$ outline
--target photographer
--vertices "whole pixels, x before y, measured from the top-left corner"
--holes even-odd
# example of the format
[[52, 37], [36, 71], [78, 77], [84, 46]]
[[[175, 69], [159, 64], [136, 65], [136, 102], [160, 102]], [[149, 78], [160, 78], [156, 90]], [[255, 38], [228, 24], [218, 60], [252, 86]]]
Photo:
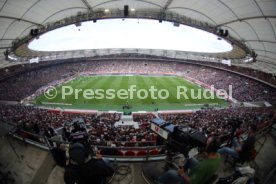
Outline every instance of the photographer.
[[193, 157], [193, 158], [188, 159], [184, 166], [179, 168], [176, 172], [176, 170], [169, 170], [166, 172], [161, 176], [157, 178], [157, 183], [160, 184], [172, 183], [176, 182], [184, 184], [203, 184], [205, 183], [212, 178], [212, 177], [216, 172], [220, 164], [221, 160], [220, 156], [216, 153], [220, 145], [220, 141], [217, 137], [212, 137], [207, 140], [207, 145], [206, 145], [203, 158], [200, 161]]
[[232, 142], [232, 144], [233, 148], [228, 147], [224, 147], [218, 150], [218, 154], [219, 153], [223, 155], [227, 154], [237, 159], [245, 160], [249, 158], [252, 150], [254, 149], [255, 139], [255, 134], [257, 130], [256, 124], [251, 124], [249, 127], [247, 139], [243, 142], [242, 143], [237, 140], [239, 139], [234, 138]]
[[89, 154], [85, 148], [81, 143], [76, 143], [70, 148], [69, 153], [69, 155], [70, 159], [68, 164], [65, 169], [64, 178], [66, 184], [103, 184], [107, 183], [107, 178], [112, 176], [114, 172], [114, 171], [110, 164], [107, 160], [103, 160], [101, 155], [100, 154], [96, 154], [96, 158], [91, 158]]

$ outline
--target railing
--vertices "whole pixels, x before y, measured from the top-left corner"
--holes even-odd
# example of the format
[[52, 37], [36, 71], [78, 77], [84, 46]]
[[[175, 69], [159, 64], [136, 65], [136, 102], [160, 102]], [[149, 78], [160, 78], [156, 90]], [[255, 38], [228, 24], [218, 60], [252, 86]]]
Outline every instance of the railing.
[[[141, 146], [127, 147], [115, 147], [101, 146], [97, 146], [97, 148], [103, 156], [105, 158], [107, 158], [114, 161], [125, 162], [134, 162], [153, 161], [164, 160], [166, 156], [164, 150], [164, 146], [147, 146], [139, 147]], [[58, 137], [48, 138], [44, 136], [32, 133], [22, 130], [17, 130], [14, 132], [9, 134], [13, 137], [40, 148], [44, 149], [45, 150], [50, 150], [57, 145], [64, 144], [70, 144], [70, 142], [60, 141]]]
[[111, 160], [123, 162], [125, 161], [128, 162], [135, 162], [140, 161], [138, 162], [145, 161], [151, 161], [164, 160], [166, 157], [164, 150], [165, 152], [165, 146], [158, 146], [138, 147], [112, 147], [98, 146], [98, 148], [103, 156], [110, 159]]
[[[97, 148], [104, 157], [114, 161], [125, 162], [134, 162], [153, 161], [164, 160], [166, 157], [166, 148], [163, 144], [163, 146], [147, 146], [119, 147], [97, 146]], [[60, 135], [50, 138], [23, 130], [19, 128], [15, 128], [9, 132], [9, 135], [13, 136], [13, 137], [35, 146], [46, 150], [50, 150], [58, 145], [63, 144], [70, 144], [70, 142], [66, 142], [62, 140]], [[264, 136], [272, 129], [276, 130], [276, 123], [271, 121], [270, 123], [266, 124], [261, 128], [257, 131], [256, 136], [257, 140]], [[240, 135], [241, 138], [246, 139], [247, 135], [244, 131], [244, 134]], [[227, 140], [220, 146], [226, 145]], [[257, 152], [260, 152], [261, 147]], [[145, 142], [140, 142], [143, 143]]]

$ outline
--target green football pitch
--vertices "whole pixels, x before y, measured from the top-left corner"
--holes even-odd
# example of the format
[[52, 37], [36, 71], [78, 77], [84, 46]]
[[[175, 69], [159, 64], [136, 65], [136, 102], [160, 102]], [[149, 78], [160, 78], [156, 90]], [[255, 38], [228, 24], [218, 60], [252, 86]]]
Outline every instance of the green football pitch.
[[[174, 76], [123, 76], [84, 76], [76, 78], [73, 80], [66, 82], [59, 86], [56, 86], [56, 91], [52, 90], [46, 90], [45, 93], [37, 97], [34, 101], [35, 104], [40, 105], [55, 107], [79, 109], [90, 109], [106, 111], [108, 110], [123, 111], [124, 106], [129, 108], [129, 111], [144, 111], [167, 110], [194, 109], [210, 106], [227, 106], [228, 104], [225, 100], [210, 96], [211, 93], [196, 85], [182, 78]], [[50, 98], [46, 95], [52, 95]]]

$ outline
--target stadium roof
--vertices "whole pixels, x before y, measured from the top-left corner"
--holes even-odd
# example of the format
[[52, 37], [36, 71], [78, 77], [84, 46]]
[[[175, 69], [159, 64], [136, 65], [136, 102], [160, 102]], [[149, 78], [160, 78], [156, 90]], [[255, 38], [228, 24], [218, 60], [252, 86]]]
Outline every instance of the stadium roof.
[[242, 65], [271, 73], [276, 73], [276, 0], [236, 0], [234, 1], [228, 0], [152, 0], [148, 1], [142, 0], [57, 0], [1, 0], [0, 5], [0, 67], [16, 64], [16, 62], [9, 62], [5, 61], [4, 52], [12, 46], [12, 42], [19, 38], [29, 35], [31, 30], [63, 19], [67, 17], [81, 15], [81, 12], [98, 12], [101, 10], [110, 9], [109, 15], [114, 10], [124, 12], [124, 6], [128, 5], [130, 10], [138, 12], [158, 12], [161, 18], [167, 19], [169, 13], [174, 16], [173, 20], [176, 20], [175, 15], [188, 17], [224, 30], [228, 30], [230, 36], [243, 43], [251, 50], [257, 54], [256, 62], [249, 64], [240, 64]]

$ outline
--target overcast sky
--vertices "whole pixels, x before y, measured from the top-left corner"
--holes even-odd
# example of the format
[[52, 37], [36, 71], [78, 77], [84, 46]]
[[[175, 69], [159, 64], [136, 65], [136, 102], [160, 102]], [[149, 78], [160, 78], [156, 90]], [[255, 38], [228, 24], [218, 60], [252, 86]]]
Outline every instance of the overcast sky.
[[128, 19], [123, 20], [121, 19], [111, 19], [107, 20], [99, 20], [95, 23], [91, 22], [84, 22], [81, 26], [77, 27], [74, 25], [64, 27], [47, 33], [43, 35], [38, 39], [28, 44], [31, 49], [43, 51], [51, 51], [74, 50], [91, 49], [114, 48], [132, 48], [155, 49], [190, 51], [209, 52], [223, 52], [231, 50], [233, 46], [222, 40], [218, 40], [217, 36], [197, 29], [182, 25], [178, 27], [173, 26], [173, 23], [164, 21], [160, 23], [156, 20]]

